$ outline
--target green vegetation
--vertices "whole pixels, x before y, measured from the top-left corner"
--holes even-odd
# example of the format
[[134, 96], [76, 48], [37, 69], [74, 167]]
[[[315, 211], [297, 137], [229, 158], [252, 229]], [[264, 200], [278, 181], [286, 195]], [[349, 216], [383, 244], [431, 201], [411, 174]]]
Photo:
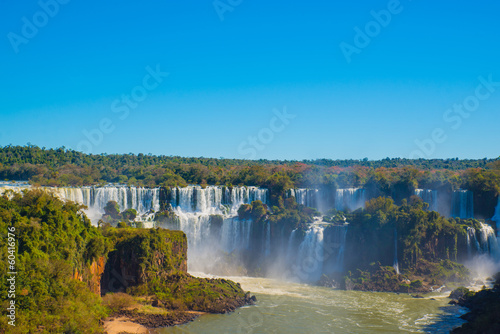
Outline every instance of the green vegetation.
[[[361, 244], [365, 247], [352, 252], [355, 256], [355, 263], [368, 264], [379, 260], [391, 266], [394, 258], [394, 235], [396, 230], [398, 238], [398, 257], [400, 265], [403, 269], [412, 267], [417, 268], [422, 261], [438, 262], [442, 260], [448, 260], [457, 261], [462, 254], [459, 254], [459, 240], [464, 243], [467, 226], [478, 227], [479, 222], [472, 219], [466, 220], [446, 218], [435, 212], [424, 210], [427, 206], [423, 201], [414, 195], [409, 202], [403, 200], [400, 206], [395, 205], [392, 199], [383, 197], [375, 198], [367, 202], [365, 209], [346, 214], [347, 219], [350, 223], [349, 228], [352, 233], [348, 233], [351, 238], [350, 243], [357, 245]], [[441, 269], [434, 274], [440, 276]], [[445, 268], [442, 275], [446, 276]]]
[[72, 278], [75, 271], [85, 272], [85, 268], [98, 257], [106, 254], [109, 245], [97, 228], [91, 226], [90, 221], [79, 213], [80, 206], [73, 203], [64, 203], [50, 195], [37, 191], [24, 192], [24, 197], [16, 193], [11, 201], [6, 196], [0, 197], [0, 282], [0, 290], [7, 291], [7, 227], [14, 226], [17, 243], [16, 275], [16, 327], [7, 326], [6, 308], [8, 300], [6, 294], [2, 292], [2, 315], [0, 319], [0, 328], [10, 328], [9, 333], [25, 333], [30, 332], [53, 333], [63, 332], [70, 333], [100, 333], [99, 320], [107, 315], [107, 309], [100, 304], [100, 297], [90, 291], [86, 284]]
[[125, 310], [129, 308], [135, 304], [135, 301], [133, 297], [125, 293], [118, 292], [116, 293], [109, 293], [105, 295], [102, 299], [102, 304], [108, 308], [112, 312], [117, 313], [121, 311]]
[[146, 295], [153, 296], [155, 304], [162, 305], [170, 309], [182, 311], [189, 310], [200, 311], [214, 313], [225, 313], [245, 304], [248, 302], [249, 295], [245, 294], [238, 283], [222, 279], [204, 279], [191, 276], [187, 274], [171, 275], [168, 280], [156, 280], [147, 284], [136, 286], [128, 289], [128, 293], [135, 296]]

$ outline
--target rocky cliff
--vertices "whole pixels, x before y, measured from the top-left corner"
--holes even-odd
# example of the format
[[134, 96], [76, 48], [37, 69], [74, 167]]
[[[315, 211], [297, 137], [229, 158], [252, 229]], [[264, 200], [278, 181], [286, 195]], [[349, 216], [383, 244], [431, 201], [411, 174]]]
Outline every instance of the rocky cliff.
[[163, 280], [174, 274], [187, 274], [187, 242], [186, 235], [181, 231], [174, 231], [162, 229], [111, 229], [104, 234], [114, 242], [114, 249], [108, 255], [101, 281], [101, 293], [124, 291], [129, 287], [136, 286], [156, 279]]

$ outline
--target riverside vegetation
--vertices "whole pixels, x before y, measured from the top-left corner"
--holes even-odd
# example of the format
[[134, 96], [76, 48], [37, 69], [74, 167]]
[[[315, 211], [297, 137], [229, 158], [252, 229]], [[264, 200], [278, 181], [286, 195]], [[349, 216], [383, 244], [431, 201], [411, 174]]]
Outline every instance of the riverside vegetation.
[[0, 267], [1, 291], [7, 291], [7, 257], [6, 232], [8, 226], [15, 226], [17, 248], [16, 327], [8, 326], [6, 314], [6, 294], [2, 293], [2, 315], [0, 319], [1, 332], [18, 333], [103, 333], [102, 320], [109, 316], [124, 314], [134, 321], [153, 327], [170, 325], [191, 320], [195, 316], [185, 311], [220, 313], [228, 312], [253, 300], [239, 285], [229, 280], [196, 278], [187, 274], [187, 241], [183, 232], [160, 229], [133, 229], [129, 227], [117, 228], [106, 226], [99, 228], [92, 226], [87, 217], [81, 213], [81, 206], [71, 202], [65, 203], [51, 195], [37, 190], [0, 197]]

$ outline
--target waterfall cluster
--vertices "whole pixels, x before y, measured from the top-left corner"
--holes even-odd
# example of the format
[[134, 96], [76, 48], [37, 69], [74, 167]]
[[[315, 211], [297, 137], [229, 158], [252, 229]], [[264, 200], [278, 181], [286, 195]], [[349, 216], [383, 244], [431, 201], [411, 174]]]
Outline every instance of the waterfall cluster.
[[82, 204], [89, 208], [85, 211], [89, 217], [94, 222], [99, 219], [104, 213], [104, 208], [109, 201], [114, 201], [118, 203], [121, 212], [128, 209], [135, 209], [140, 217], [146, 216], [159, 210], [160, 206], [159, 197], [159, 188], [152, 189], [140, 187], [118, 186], [111, 185], [103, 187], [57, 188], [43, 188], [53, 193], [61, 199], [71, 201]]
[[[157, 226], [182, 230], [188, 236], [189, 270], [213, 272], [220, 265], [232, 260], [238, 265], [250, 264], [265, 271], [272, 267], [285, 271], [290, 271], [297, 280], [310, 282], [317, 281], [322, 275], [343, 272], [348, 222], [342, 225], [323, 222], [318, 216], [314, 223], [291, 231], [283, 226], [264, 221], [256, 223], [251, 220], [238, 220], [239, 206], [259, 200], [268, 205], [269, 195], [268, 190], [256, 187], [191, 186], [153, 189], [120, 185], [110, 185], [102, 187], [41, 187], [45, 191], [50, 192], [62, 199], [85, 205], [87, 214], [95, 224], [100, 219], [108, 202], [116, 200], [121, 210], [134, 209], [139, 213], [139, 220], [153, 220], [154, 215], [162, 208], [169, 208], [167, 219], [156, 221]], [[320, 189], [290, 189], [287, 195], [295, 198], [298, 203], [324, 211], [334, 208], [340, 211], [353, 210], [363, 207], [366, 199], [365, 189], [360, 188], [348, 188], [331, 191]], [[469, 227], [466, 235], [468, 258], [485, 254], [500, 261], [500, 251], [497, 237], [492, 227], [483, 223], [476, 229]], [[456, 190], [451, 197], [451, 216], [465, 218], [473, 217], [473, 193], [466, 190]], [[430, 210], [438, 210], [438, 194], [436, 190], [426, 189], [416, 189], [415, 194], [428, 204]], [[25, 182], [0, 182], [0, 195], [10, 189], [16, 193], [31, 187]], [[397, 233], [395, 229], [393, 267], [399, 272]], [[500, 228], [500, 197], [493, 219]]]
[[[109, 201], [117, 201], [121, 211], [129, 209], [135, 209], [140, 219], [153, 218], [148, 214], [156, 212], [160, 209], [159, 194], [159, 188], [152, 189], [140, 187], [112, 185], [101, 187], [42, 187], [43, 190], [51, 193], [63, 200], [68, 201], [72, 201], [87, 206], [86, 213], [93, 223], [97, 223], [104, 213], [104, 208]], [[0, 194], [7, 190], [11, 190], [17, 192], [31, 187], [26, 183], [16, 183], [12, 184], [0, 184]]]

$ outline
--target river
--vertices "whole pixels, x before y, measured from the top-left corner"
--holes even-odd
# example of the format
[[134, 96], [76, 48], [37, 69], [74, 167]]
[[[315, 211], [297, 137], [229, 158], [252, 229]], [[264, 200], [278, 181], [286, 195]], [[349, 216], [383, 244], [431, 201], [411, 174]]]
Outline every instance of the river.
[[230, 314], [218, 315], [205, 315], [185, 325], [161, 329], [159, 333], [266, 333], [407, 333], [448, 333], [450, 329], [464, 323], [458, 316], [466, 312], [463, 308], [448, 305], [447, 293], [438, 294], [424, 298], [414, 298], [406, 294], [384, 293], [336, 290], [329, 288], [280, 281], [267, 278], [241, 277], [224, 277], [240, 283], [243, 289], [256, 295], [258, 300], [256, 305], [241, 308]]

